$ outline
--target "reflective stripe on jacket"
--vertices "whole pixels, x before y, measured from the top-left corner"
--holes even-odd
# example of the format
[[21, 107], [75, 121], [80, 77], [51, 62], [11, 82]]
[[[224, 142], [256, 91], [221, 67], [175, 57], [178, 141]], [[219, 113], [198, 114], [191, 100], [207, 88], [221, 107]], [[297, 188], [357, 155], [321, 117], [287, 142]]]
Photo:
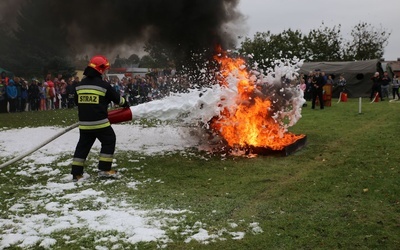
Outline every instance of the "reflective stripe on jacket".
[[78, 107], [79, 124], [79, 128], [83, 130], [91, 130], [104, 128], [110, 126], [110, 123], [108, 119], [108, 106], [111, 101], [122, 106], [125, 102], [125, 99], [116, 92], [108, 82], [102, 80], [101, 75], [97, 76], [85, 77], [82, 81], [75, 86], [75, 102]]

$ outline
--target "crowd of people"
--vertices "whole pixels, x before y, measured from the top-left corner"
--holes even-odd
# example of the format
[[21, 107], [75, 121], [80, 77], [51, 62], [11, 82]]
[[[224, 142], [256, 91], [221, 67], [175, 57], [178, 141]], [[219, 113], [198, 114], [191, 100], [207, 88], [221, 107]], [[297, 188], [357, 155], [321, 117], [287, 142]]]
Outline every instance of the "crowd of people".
[[396, 75], [395, 74], [393, 79], [389, 78], [388, 72], [385, 71], [382, 76], [379, 72], [375, 72], [374, 76], [371, 79], [373, 83], [370, 95], [370, 99], [371, 101], [375, 100], [376, 97], [379, 97], [381, 101], [384, 101], [386, 97], [387, 98], [389, 99], [390, 93], [390, 84], [392, 84], [392, 96], [393, 100], [398, 99], [400, 99], [399, 88], [400, 83]]
[[[333, 87], [338, 88], [340, 92], [345, 92], [346, 88], [347, 82], [343, 75], [340, 75], [338, 81], [334, 82], [332, 75], [328, 75], [323, 71], [319, 69], [315, 69], [314, 71], [310, 71], [308, 75], [300, 74], [298, 81], [300, 88], [304, 92], [304, 97], [307, 101], [311, 101], [312, 106], [310, 108], [315, 109], [316, 102], [318, 101], [320, 105], [320, 109], [324, 109], [324, 104], [323, 97], [324, 91], [322, 87], [329, 83]], [[308, 104], [304, 104], [305, 107]]]
[[[75, 85], [80, 81], [79, 77], [75, 77], [65, 78], [60, 74], [53, 78], [49, 73], [43, 81], [34, 78], [29, 81], [16, 76], [9, 78], [4, 71], [0, 75], [0, 113], [44, 110], [68, 108], [75, 107], [74, 99], [75, 91]], [[147, 74], [144, 76], [137, 75], [120, 79], [115, 76], [106, 77], [105, 80], [109, 82], [113, 87], [118, 92], [128, 101], [131, 106], [168, 96], [172, 92], [182, 92], [187, 90], [190, 86], [187, 76], [183, 75], [165, 73]], [[312, 104], [311, 108], [315, 108], [315, 104], [318, 98], [320, 104], [320, 108], [323, 109], [323, 86], [326, 84], [331, 84], [341, 92], [345, 92], [347, 82], [343, 75], [340, 75], [338, 80], [334, 82], [331, 75], [326, 75], [323, 71], [316, 69], [307, 75], [301, 74], [298, 78], [297, 82], [304, 93], [304, 98]], [[389, 99], [390, 85], [392, 86], [392, 95], [393, 99], [400, 98], [399, 88], [400, 84], [397, 78], [391, 79], [386, 71], [381, 77], [378, 71], [372, 78], [371, 99], [372, 101], [376, 94], [383, 101], [385, 97]]]
[[136, 105], [158, 99], [168, 96], [172, 92], [183, 92], [188, 90], [190, 86], [188, 79], [185, 75], [154, 74], [149, 74], [144, 76], [137, 75], [132, 77], [124, 77], [121, 79], [114, 77], [106, 78], [105, 80], [110, 82], [111, 86], [113, 86], [117, 92], [118, 92], [128, 101], [131, 106]]
[[[347, 92], [346, 88], [347, 82], [343, 75], [340, 75], [338, 80], [336, 81], [333, 80], [332, 75], [327, 75], [323, 72], [318, 69], [314, 71], [310, 71], [308, 75], [301, 74], [298, 81], [301, 90], [303, 90], [305, 99], [312, 102], [312, 108], [315, 108], [315, 105], [317, 98], [321, 106], [319, 107], [323, 110], [323, 86], [326, 84], [331, 84], [333, 88], [338, 89], [338, 93]], [[400, 100], [400, 95], [399, 91], [400, 83], [396, 75], [395, 74], [393, 79], [390, 78], [388, 72], [385, 71], [382, 76], [379, 72], [375, 72], [374, 76], [371, 77], [371, 82], [372, 86], [370, 96], [370, 101], [374, 100], [374, 98], [379, 97], [382, 102], [387, 98], [389, 99], [391, 95], [393, 99]]]
[[[0, 76], [0, 113], [8, 113], [27, 111], [39, 111], [56, 109], [71, 108], [75, 107], [74, 99], [75, 91], [75, 85], [80, 82], [79, 77], [75, 77], [65, 78], [60, 74], [53, 78], [49, 73], [43, 81], [39, 81], [37, 78], [33, 78], [29, 81], [19, 77], [7, 77], [6, 72], [2, 72]], [[164, 97], [168, 95], [172, 92], [181, 92], [189, 89], [189, 82], [186, 76], [166, 74], [148, 74], [144, 76], [136, 75], [132, 77], [124, 77], [120, 79], [116, 77], [105, 77], [105, 80], [109, 82], [114, 89], [124, 97], [128, 101], [130, 105], [135, 105]]]
[[73, 84], [80, 80], [78, 77], [68, 79], [67, 82], [59, 75], [52, 79], [51, 74], [47, 75], [45, 80], [43, 81], [33, 78], [29, 81], [17, 76], [9, 78], [4, 71], [1, 73], [0, 96], [0, 113], [10, 113], [28, 111], [46, 110], [62, 108], [72, 108], [74, 104], [73, 98], [75, 91]]

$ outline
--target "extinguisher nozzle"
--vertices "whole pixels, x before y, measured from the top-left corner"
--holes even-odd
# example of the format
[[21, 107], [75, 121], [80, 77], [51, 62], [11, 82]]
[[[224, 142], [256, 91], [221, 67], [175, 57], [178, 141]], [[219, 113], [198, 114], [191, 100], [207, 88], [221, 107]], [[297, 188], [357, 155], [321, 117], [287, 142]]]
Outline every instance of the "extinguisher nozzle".
[[131, 108], [123, 108], [114, 110], [108, 112], [108, 118], [111, 124], [115, 124], [132, 120], [132, 113], [130, 109]]

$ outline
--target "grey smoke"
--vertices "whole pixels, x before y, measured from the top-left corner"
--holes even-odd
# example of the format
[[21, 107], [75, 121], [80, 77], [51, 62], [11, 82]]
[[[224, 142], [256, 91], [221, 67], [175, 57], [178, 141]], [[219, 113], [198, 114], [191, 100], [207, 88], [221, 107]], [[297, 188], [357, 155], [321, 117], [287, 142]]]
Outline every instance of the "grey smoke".
[[67, 27], [68, 33], [67, 40], [74, 50], [81, 53], [91, 47], [100, 50], [112, 51], [119, 47], [134, 47], [146, 41], [152, 41], [162, 44], [170, 50], [183, 52], [198, 51], [204, 48], [211, 49], [218, 44], [225, 48], [230, 48], [236, 44], [236, 33], [229, 29], [229, 24], [240, 23], [243, 17], [237, 8], [239, 0], [112, 0], [71, 0], [65, 1], [43, 0], [1, 0], [0, 9], [1, 21], [9, 22], [15, 28], [15, 19], [21, 4], [34, 4], [40, 1], [45, 2], [46, 9], [40, 9], [42, 15], [51, 15], [55, 22]]

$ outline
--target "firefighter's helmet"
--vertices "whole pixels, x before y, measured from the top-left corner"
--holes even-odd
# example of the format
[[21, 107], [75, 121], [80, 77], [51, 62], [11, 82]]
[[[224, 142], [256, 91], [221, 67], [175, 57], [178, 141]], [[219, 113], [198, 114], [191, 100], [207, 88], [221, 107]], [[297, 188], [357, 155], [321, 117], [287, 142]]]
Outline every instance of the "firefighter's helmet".
[[88, 66], [93, 68], [98, 71], [98, 72], [102, 74], [107, 70], [110, 68], [110, 64], [107, 58], [101, 55], [97, 55], [92, 57], [88, 65]]

